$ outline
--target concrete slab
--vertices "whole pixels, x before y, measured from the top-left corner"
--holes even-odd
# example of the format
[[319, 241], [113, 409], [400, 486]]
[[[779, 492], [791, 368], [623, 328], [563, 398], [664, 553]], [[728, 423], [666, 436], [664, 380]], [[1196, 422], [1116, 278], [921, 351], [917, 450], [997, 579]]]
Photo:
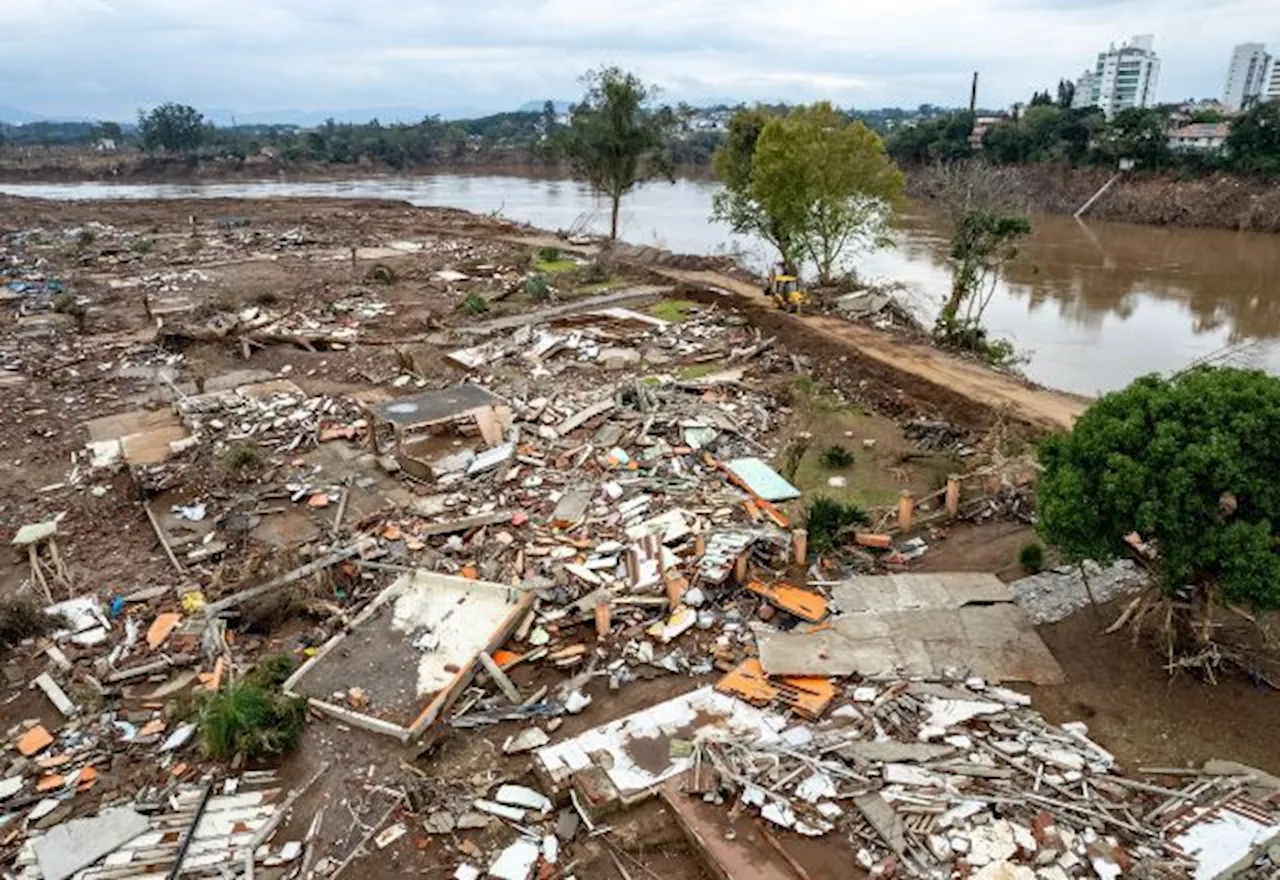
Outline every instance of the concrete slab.
[[[474, 676], [479, 653], [495, 651], [508, 637], [533, 603], [534, 594], [510, 589], [504, 585], [420, 571], [404, 575], [379, 595], [344, 634], [336, 636], [286, 681], [284, 690], [307, 697], [316, 708], [355, 724], [408, 741], [434, 723]], [[353, 703], [346, 698], [357, 688], [361, 699]]]
[[128, 807], [104, 810], [93, 818], [75, 819], [57, 826], [32, 843], [43, 880], [65, 880], [148, 830], [149, 824], [147, 818]]
[[833, 588], [833, 604], [844, 612], [829, 619], [830, 629], [812, 633], [796, 630], [759, 639], [760, 660], [769, 675], [869, 676], [904, 675], [934, 678], [950, 668], [964, 668], [990, 681], [1024, 681], [1042, 685], [1062, 683], [1066, 676], [1020, 607], [1013, 603], [1013, 591], [989, 574], [924, 574], [855, 578]]

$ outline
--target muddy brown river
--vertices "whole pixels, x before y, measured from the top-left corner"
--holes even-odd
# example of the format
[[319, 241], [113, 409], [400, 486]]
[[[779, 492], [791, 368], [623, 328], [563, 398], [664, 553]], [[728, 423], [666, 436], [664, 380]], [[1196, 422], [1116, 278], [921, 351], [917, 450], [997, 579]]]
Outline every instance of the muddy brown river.
[[[1046, 385], [1088, 395], [1120, 387], [1143, 373], [1176, 371], [1197, 360], [1224, 352], [1231, 363], [1280, 372], [1280, 236], [1212, 230], [1187, 230], [1042, 217], [1034, 220], [1034, 234], [996, 292], [985, 318], [994, 335], [1010, 338], [1028, 358], [1022, 369], [1030, 378]], [[110, 199], [304, 196], [401, 199], [415, 204], [456, 207], [479, 213], [494, 213], [549, 229], [607, 230], [608, 210], [582, 186], [572, 181], [455, 174], [316, 182], [264, 181], [196, 185], [0, 184], [1, 193], [55, 199]], [[683, 180], [673, 184], [647, 184], [624, 200], [622, 234], [629, 241], [693, 253], [737, 253], [752, 268], [766, 265], [771, 255], [759, 242], [738, 237], [708, 219], [714, 182]], [[899, 219], [896, 247], [858, 256], [852, 264], [864, 279], [901, 282], [903, 300], [928, 323], [949, 289], [946, 223], [919, 205], [909, 207]]]

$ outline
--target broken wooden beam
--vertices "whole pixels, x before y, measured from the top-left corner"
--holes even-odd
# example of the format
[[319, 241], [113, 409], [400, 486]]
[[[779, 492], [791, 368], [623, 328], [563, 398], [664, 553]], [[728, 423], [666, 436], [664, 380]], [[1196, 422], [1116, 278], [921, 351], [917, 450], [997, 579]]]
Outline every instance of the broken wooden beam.
[[615, 400], [609, 399], [597, 403], [571, 415], [558, 425], [554, 429], [559, 436], [563, 436], [601, 415], [614, 409], [616, 405]]
[[214, 617], [232, 608], [328, 568], [333, 565], [357, 555], [377, 545], [373, 538], [364, 538], [351, 545], [291, 571], [265, 584], [236, 593], [205, 606], [206, 617]]
[[423, 538], [460, 532], [483, 526], [510, 523], [512, 516], [512, 511], [496, 511], [496, 512], [461, 518], [438, 523], [429, 523], [417, 529], [413, 534], [419, 538]]
[[477, 655], [479, 661], [494, 682], [512, 704], [518, 706], [524, 701], [520, 692], [489, 653], [482, 651]]

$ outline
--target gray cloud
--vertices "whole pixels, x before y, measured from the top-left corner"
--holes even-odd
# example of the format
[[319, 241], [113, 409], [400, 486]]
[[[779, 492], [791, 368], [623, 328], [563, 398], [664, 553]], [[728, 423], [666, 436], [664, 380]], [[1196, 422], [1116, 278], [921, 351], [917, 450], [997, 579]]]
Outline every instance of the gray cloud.
[[642, 4], [615, 0], [117, 0], [0, 0], [0, 104], [52, 115], [130, 117], [136, 108], [169, 99], [245, 112], [290, 108], [309, 111], [364, 107], [503, 109], [544, 97], [572, 98], [581, 72], [602, 63], [619, 63], [662, 85], [671, 99], [694, 101], [707, 98], [807, 100], [821, 98], [862, 106], [962, 103], [972, 69], [982, 71], [981, 102], [988, 106], [1006, 105], [1091, 65], [1097, 51], [1134, 33], [1153, 32], [1164, 61], [1160, 95], [1168, 100], [1217, 94], [1233, 43], [1267, 38], [1280, 44], [1280, 22], [1271, 33], [1258, 33], [1271, 19], [1273, 0], [1227, 0], [1208, 7], [1199, 0], [907, 0], [874, 5], [836, 0], [651, 0]]

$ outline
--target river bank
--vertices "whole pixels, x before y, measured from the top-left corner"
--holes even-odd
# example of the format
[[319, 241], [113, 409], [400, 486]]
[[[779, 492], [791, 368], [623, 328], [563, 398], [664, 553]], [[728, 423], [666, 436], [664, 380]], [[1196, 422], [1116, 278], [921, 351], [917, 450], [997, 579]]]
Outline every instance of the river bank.
[[[569, 169], [562, 164], [532, 160], [526, 151], [489, 151], [452, 157], [449, 161], [397, 168], [367, 161], [345, 164], [282, 161], [266, 154], [240, 159], [203, 159], [198, 162], [128, 153], [107, 153], [57, 149], [0, 154], [0, 184], [58, 184], [99, 183], [192, 185], [278, 181], [305, 183], [362, 180], [375, 176], [422, 179], [443, 175], [501, 176], [552, 181], [571, 181]], [[1121, 178], [1089, 209], [1090, 218], [1125, 223], [1186, 228], [1219, 228], [1270, 233], [1280, 232], [1280, 186], [1268, 179], [1220, 173], [1195, 177], [1134, 171]], [[1041, 165], [1003, 166], [1002, 171], [1023, 192], [1034, 212], [1071, 216], [1114, 175], [1110, 169]], [[907, 168], [907, 190], [910, 197], [932, 202], [934, 179], [929, 167]], [[710, 167], [699, 165], [680, 165], [675, 169], [678, 180], [714, 182]]]
[[[985, 318], [993, 336], [1010, 339], [1027, 359], [1022, 372], [1039, 384], [1089, 396], [1122, 387], [1141, 374], [1177, 371], [1228, 346], [1252, 339], [1249, 363], [1280, 374], [1280, 250], [1273, 235], [1114, 223], [1093, 219], [1081, 224], [1066, 216], [1036, 216], [1033, 232], [995, 290]], [[100, 202], [99, 212], [116, 211], [106, 203], [135, 200], [248, 200], [253, 204], [301, 199], [371, 199], [423, 207], [448, 207], [552, 230], [607, 232], [608, 208], [578, 181], [468, 174], [412, 176], [379, 175], [335, 181], [258, 181], [171, 184], [1, 184], [0, 192], [40, 199]], [[624, 199], [621, 236], [627, 242], [686, 254], [730, 256], [759, 275], [774, 257], [770, 248], [708, 220], [716, 183], [680, 180], [642, 185]], [[928, 326], [950, 288], [949, 225], [927, 202], [905, 204], [893, 235], [895, 246], [857, 255], [850, 265], [867, 284], [897, 284], [901, 297]]]
[[[562, 164], [533, 160], [526, 151], [489, 151], [462, 155], [443, 161], [398, 168], [365, 160], [347, 164], [284, 161], [263, 154], [240, 159], [201, 159], [195, 163], [184, 159], [147, 156], [134, 152], [102, 152], [79, 150], [13, 150], [0, 153], [0, 183], [29, 184], [119, 183], [134, 184], [197, 184], [277, 180], [304, 181], [339, 181], [381, 176], [427, 177], [444, 174], [498, 175], [549, 180], [571, 180], [570, 168]], [[676, 165], [675, 174], [682, 180], [712, 180], [711, 167], [699, 165]]]
[[[1190, 178], [1170, 173], [1133, 172], [1124, 174], [1088, 210], [1089, 219], [1158, 226], [1190, 228], [1214, 228], [1271, 233], [1280, 232], [1280, 189], [1274, 180], [1220, 173]], [[1110, 169], [1076, 168], [1049, 165], [1001, 166], [1008, 183], [1022, 193], [1034, 212], [1071, 216], [1110, 180], [1115, 172]], [[928, 167], [908, 170], [907, 187], [909, 195], [929, 202], [933, 199], [935, 178]]]

